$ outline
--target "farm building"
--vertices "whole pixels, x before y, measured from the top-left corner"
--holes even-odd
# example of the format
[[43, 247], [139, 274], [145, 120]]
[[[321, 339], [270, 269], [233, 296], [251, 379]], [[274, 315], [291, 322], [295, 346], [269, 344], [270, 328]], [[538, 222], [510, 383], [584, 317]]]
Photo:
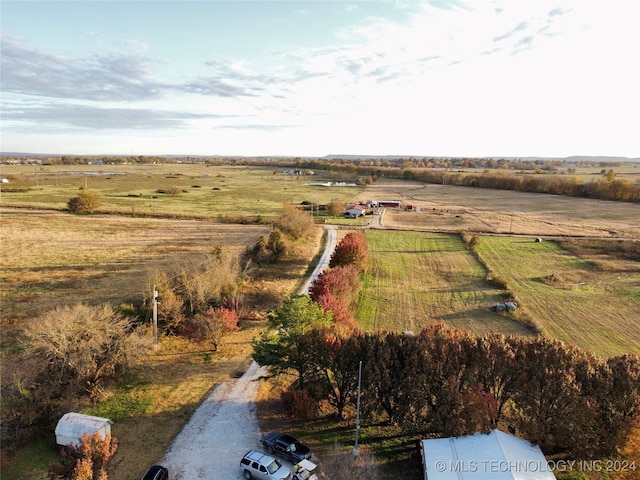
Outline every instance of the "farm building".
[[421, 445], [424, 474], [424, 480], [556, 480], [552, 470], [539, 447], [525, 440], [498, 430], [492, 430], [490, 434], [478, 433], [462, 437], [422, 440]]
[[383, 207], [396, 208], [400, 206], [401, 202], [400, 200], [376, 200], [371, 202], [371, 206], [374, 207]]
[[81, 437], [86, 433], [93, 435], [96, 431], [100, 432], [102, 439], [106, 438], [106, 436], [111, 434], [111, 425], [113, 422], [109, 419], [72, 412], [64, 414], [58, 422], [55, 430], [56, 438], [56, 444], [64, 446], [70, 444], [78, 445]]
[[350, 207], [344, 212], [344, 216], [347, 218], [356, 218], [361, 216], [365, 214], [367, 207], [363, 205], [354, 205]]

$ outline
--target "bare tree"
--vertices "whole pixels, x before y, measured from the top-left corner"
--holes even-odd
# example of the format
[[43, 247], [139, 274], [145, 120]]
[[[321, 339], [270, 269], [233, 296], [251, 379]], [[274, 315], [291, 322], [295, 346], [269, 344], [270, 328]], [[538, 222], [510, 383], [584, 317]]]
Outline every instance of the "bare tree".
[[134, 330], [132, 320], [114, 311], [110, 305], [96, 306], [80, 304], [74, 306], [59, 307], [44, 314], [27, 325], [23, 332], [26, 342], [25, 356], [39, 365], [38, 382], [58, 392], [63, 385], [67, 389], [87, 392], [93, 397], [99, 396], [105, 383], [116, 378], [123, 373], [148, 350], [145, 346], [148, 340], [144, 338], [140, 330]]

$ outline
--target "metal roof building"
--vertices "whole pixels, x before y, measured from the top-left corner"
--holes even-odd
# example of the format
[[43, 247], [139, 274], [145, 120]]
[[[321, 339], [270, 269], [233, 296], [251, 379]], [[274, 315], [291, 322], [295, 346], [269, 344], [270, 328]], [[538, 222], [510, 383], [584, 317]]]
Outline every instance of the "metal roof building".
[[86, 433], [92, 435], [98, 430], [103, 440], [111, 433], [111, 425], [113, 422], [109, 419], [72, 412], [64, 414], [58, 422], [55, 431], [57, 444], [64, 446], [70, 443], [77, 446], [80, 442], [79, 439]]
[[498, 430], [494, 430], [489, 434], [478, 433], [461, 437], [422, 440], [421, 446], [425, 480], [556, 480], [552, 470], [539, 447], [525, 440]]

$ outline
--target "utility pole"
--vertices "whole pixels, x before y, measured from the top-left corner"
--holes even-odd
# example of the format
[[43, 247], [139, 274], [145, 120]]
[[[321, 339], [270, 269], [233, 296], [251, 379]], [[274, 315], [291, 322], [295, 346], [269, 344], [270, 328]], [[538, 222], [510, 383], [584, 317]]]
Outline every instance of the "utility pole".
[[153, 326], [154, 348], [157, 348], [158, 336], [157, 312], [158, 297], [158, 293], [154, 284], [153, 289]]
[[359, 454], [359, 447], [358, 443], [360, 426], [360, 403], [361, 381], [362, 365], [362, 361], [359, 361], [358, 383], [357, 396], [357, 408], [356, 425], [355, 444], [353, 450], [353, 456], [358, 458]]

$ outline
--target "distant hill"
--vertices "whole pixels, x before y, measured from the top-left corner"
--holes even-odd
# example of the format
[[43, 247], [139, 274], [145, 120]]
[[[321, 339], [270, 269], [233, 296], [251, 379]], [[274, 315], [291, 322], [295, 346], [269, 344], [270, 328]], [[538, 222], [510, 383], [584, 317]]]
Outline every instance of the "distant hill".
[[[525, 161], [565, 161], [570, 163], [583, 162], [621, 162], [640, 163], [640, 157], [604, 156], [597, 156], [579, 155], [564, 157], [515, 156], [485, 156], [479, 157], [463, 156], [411, 155], [383, 155], [365, 154], [361, 155], [347, 154], [343, 155], [333, 154], [322, 156], [296, 156], [278, 155], [252, 156], [230, 155], [172, 155], [150, 155], [154, 157], [173, 158], [226, 158], [285, 159], [319, 159], [330, 160], [339, 159], [356, 161], [361, 160], [381, 159], [398, 160], [416, 158], [428, 158], [451, 159], [464, 158], [520, 160]], [[16, 158], [25, 157], [41, 158], [66, 156], [71, 157], [116, 157], [127, 155], [104, 154], [92, 154], [82, 155], [78, 154], [50, 153], [8, 152], [0, 152], [0, 156], [12, 157]]]
[[527, 156], [517, 157], [519, 156], [494, 156], [472, 157], [439, 156], [427, 155], [346, 155], [332, 154], [321, 157], [328, 160], [335, 159], [355, 160], [387, 159], [434, 158], [450, 159], [463, 158], [500, 159], [513, 160], [534, 161], [539, 160], [548, 161], [552, 160], [556, 161], [579, 162], [583, 161], [592, 162], [628, 162], [635, 163], [640, 162], [640, 157], [603, 156], [583, 156], [579, 155], [566, 157], [549, 157]]

